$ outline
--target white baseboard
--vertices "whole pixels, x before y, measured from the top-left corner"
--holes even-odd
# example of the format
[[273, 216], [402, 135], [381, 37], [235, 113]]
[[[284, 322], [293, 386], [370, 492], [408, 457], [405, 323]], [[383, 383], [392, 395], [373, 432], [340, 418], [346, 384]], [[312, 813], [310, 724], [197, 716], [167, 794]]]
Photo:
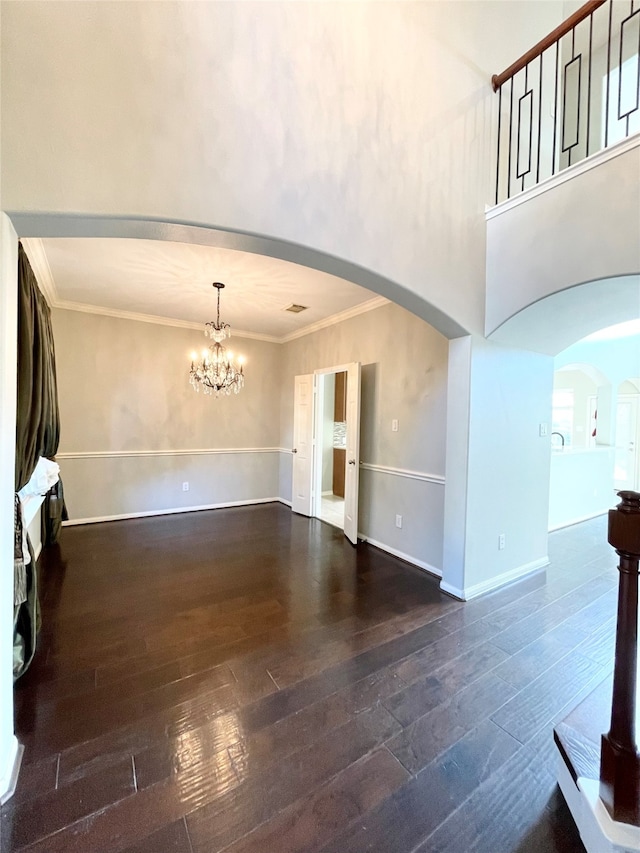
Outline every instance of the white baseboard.
[[0, 778], [0, 805], [2, 805], [12, 797], [16, 789], [19, 772], [24, 751], [24, 747], [19, 743], [15, 735], [12, 735], [11, 744], [8, 762]]
[[548, 532], [552, 532], [590, 520], [607, 514], [609, 508], [569, 520], [553, 526], [549, 527]]
[[613, 821], [599, 798], [599, 782], [595, 780], [579, 778], [576, 785], [563, 758], [558, 756], [558, 784], [577, 827], [587, 853], [634, 853], [640, 850], [640, 828]]
[[507, 584], [523, 578], [540, 570], [549, 565], [549, 558], [547, 556], [523, 565], [495, 577], [469, 587], [462, 589], [454, 587], [443, 580], [440, 585], [442, 591], [454, 597], [459, 600], [467, 601], [480, 595], [485, 594]]
[[358, 538], [380, 549], [413, 565], [438, 578], [442, 578], [442, 572], [433, 566], [412, 556], [390, 546], [362, 534], [358, 532]]
[[458, 588], [454, 587], [443, 580], [441, 580], [440, 586], [441, 590], [452, 597], [462, 601], [466, 601], [465, 595], [463, 590]]
[[[277, 502], [291, 508], [292, 502], [282, 497], [269, 498], [248, 500], [159, 510], [75, 519], [62, 522], [63, 526], [71, 526], [157, 516], [215, 509], [246, 506], [258, 504]], [[433, 566], [412, 556], [362, 534], [358, 534], [358, 538], [368, 542], [372, 545], [405, 561], [438, 578], [442, 578], [442, 571]]]
[[578, 778], [578, 785], [583, 801], [582, 826], [579, 826], [581, 837], [588, 853], [635, 853], [640, 850], [640, 828], [613, 820], [599, 797], [599, 781], [588, 779]]
[[277, 502], [289, 503], [278, 497], [268, 497], [270, 498], [257, 499], [202, 505], [148, 511], [133, 513], [126, 513], [114, 515], [74, 519], [62, 522], [63, 526], [70, 526], [148, 517], [208, 510]]

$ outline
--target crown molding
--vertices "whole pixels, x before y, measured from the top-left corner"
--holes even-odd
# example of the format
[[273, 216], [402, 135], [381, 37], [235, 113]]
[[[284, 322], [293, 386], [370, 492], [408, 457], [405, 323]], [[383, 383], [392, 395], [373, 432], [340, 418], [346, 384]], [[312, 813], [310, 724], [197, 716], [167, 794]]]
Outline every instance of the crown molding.
[[[78, 303], [69, 301], [59, 300], [53, 307], [60, 309], [111, 317], [114, 318], [154, 324], [203, 331], [204, 324], [156, 315], [149, 315], [135, 312], [131, 312], [83, 303]], [[275, 343], [282, 342], [279, 338], [263, 334], [234, 329], [232, 337], [253, 339]]]
[[[30, 262], [38, 284], [49, 304], [53, 308], [179, 328], [202, 330], [204, 324], [156, 315], [152, 315], [60, 299], [41, 238], [30, 237], [21, 240]], [[273, 343], [284, 344], [320, 330], [335, 325], [351, 318], [389, 304], [390, 300], [382, 296], [377, 296], [351, 308], [327, 317], [281, 337], [265, 334], [233, 329], [233, 337], [258, 340]]]
[[41, 238], [22, 238], [21, 242], [27, 255], [38, 284], [50, 307], [57, 307], [60, 303], [55, 282], [46, 254]]
[[[331, 316], [282, 337], [234, 329], [232, 337], [237, 338], [253, 339], [278, 344], [284, 344], [322, 329], [339, 323], [351, 318], [386, 305], [391, 301], [383, 297], [377, 297], [345, 311]], [[172, 318], [127, 311], [84, 303], [79, 303], [57, 299], [53, 301], [48, 298], [49, 304], [54, 308], [141, 322], [188, 329], [202, 330], [204, 324]], [[34, 267], [34, 272], [38, 279], [38, 275]]]
[[355, 306], [354, 307], [330, 316], [289, 334], [279, 339], [279, 342], [286, 343], [357, 316], [383, 306], [390, 303], [390, 300], [381, 296], [377, 296], [372, 299]]

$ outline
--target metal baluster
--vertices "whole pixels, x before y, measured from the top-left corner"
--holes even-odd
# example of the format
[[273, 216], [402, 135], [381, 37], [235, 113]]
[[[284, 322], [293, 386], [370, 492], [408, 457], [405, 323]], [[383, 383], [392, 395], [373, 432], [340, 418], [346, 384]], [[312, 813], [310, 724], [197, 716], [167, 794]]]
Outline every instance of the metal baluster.
[[501, 124], [501, 112], [502, 90], [501, 86], [499, 90], [498, 113], [498, 127], [497, 150], [496, 188], [496, 204], [499, 204], [499, 191], [500, 169], [500, 146]]
[[514, 78], [511, 78], [509, 121], [509, 134], [508, 157], [507, 195], [507, 199], [511, 197], [511, 163], [512, 141], [513, 111], [513, 100]]
[[590, 122], [591, 100], [591, 87], [592, 65], [592, 46], [593, 24], [593, 12], [590, 16], [589, 45], [589, 58], [588, 81], [587, 108], [586, 141], [586, 152], [585, 156], [589, 157], [590, 133]]
[[555, 173], [556, 146], [557, 126], [558, 93], [559, 58], [559, 40], [556, 43], [556, 57], [555, 80], [554, 112], [553, 142], [552, 151], [552, 175], [556, 174]]
[[538, 183], [540, 179], [540, 155], [541, 135], [542, 113], [542, 99], [543, 77], [543, 53], [540, 54], [539, 79], [539, 100], [538, 123], [537, 161], [536, 179], [536, 183]]
[[605, 119], [605, 136], [604, 147], [608, 147], [609, 112], [610, 71], [611, 47], [611, 36], [612, 20], [613, 2], [610, 0], [609, 7], [608, 37], [607, 58], [607, 77], [606, 96]]
[[[517, 169], [519, 168], [520, 148], [520, 140], [521, 122], [522, 116], [519, 108], [518, 125], [518, 141], [517, 145], [518, 149], [517, 156]], [[525, 73], [524, 92], [528, 92], [528, 70], [529, 66], [528, 63], [525, 67]], [[521, 182], [521, 191], [524, 191], [526, 173], [523, 171]], [[533, 119], [533, 110], [531, 113], [531, 123]], [[529, 147], [529, 157], [531, 150]], [[519, 103], [522, 104], [522, 99]]]

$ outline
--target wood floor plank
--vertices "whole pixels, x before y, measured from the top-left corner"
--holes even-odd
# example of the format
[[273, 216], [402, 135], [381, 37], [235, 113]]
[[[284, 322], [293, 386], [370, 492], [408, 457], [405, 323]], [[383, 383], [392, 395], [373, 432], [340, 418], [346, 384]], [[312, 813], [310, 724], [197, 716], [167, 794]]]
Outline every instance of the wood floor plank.
[[[310, 853], [317, 850], [347, 825], [362, 816], [392, 794], [408, 777], [407, 771], [383, 748], [350, 765], [343, 771], [309, 795], [299, 800], [227, 848], [225, 853], [264, 853], [271, 850], [281, 853]], [[209, 853], [208, 839], [200, 848], [196, 837], [195, 853]]]
[[605, 601], [612, 604], [615, 599], [615, 583], [607, 578], [600, 577], [591, 583], [583, 585], [565, 600], [564, 597], [543, 608], [524, 620], [515, 624], [495, 637], [492, 642], [512, 655], [542, 635], [581, 610], [609, 593]]
[[[43, 552], [41, 578], [42, 631], [33, 665], [15, 687], [15, 729], [26, 750], [16, 796], [0, 809], [0, 853], [281, 853], [432, 853], [525, 853], [578, 853], [581, 849], [572, 820], [556, 791], [552, 728], [610, 672], [617, 575], [615, 556], [606, 541], [606, 517], [549, 536], [551, 563], [545, 571], [464, 604], [441, 593], [437, 580], [368, 544], [353, 548], [338, 530], [274, 504], [65, 528], [60, 545]], [[503, 798], [516, 785], [528, 794]]]
[[523, 744], [527, 742], [558, 711], [577, 695], [581, 687], [589, 683], [595, 678], [603, 679], [607, 672], [597, 664], [574, 651], [562, 659], [534, 681], [518, 693], [492, 716], [492, 720]]
[[82, 779], [49, 791], [41, 796], [20, 804], [12, 801], [4, 807], [2, 812], [3, 836], [8, 838], [10, 847], [18, 849], [51, 835], [88, 815], [134, 794], [135, 788], [132, 763], [129, 756], [101, 772], [86, 776]]
[[193, 853], [193, 851], [184, 820], [180, 820], [164, 827], [140, 842], [126, 848], [120, 853]]
[[584, 853], [584, 848], [557, 786], [556, 777], [557, 757], [550, 742], [551, 727], [545, 727], [528, 746], [522, 748], [494, 774], [485, 780], [457, 810], [453, 813], [415, 849], [415, 853], [493, 853], [505, 850], [521, 853], [532, 851], [541, 853]]
[[489, 642], [471, 649], [456, 659], [434, 669], [428, 677], [414, 682], [396, 694], [383, 701], [385, 705], [404, 727], [445, 701], [466, 686], [507, 659], [507, 654]]
[[235, 838], [243, 836], [277, 812], [291, 804], [302, 794], [310, 792], [376, 748], [395, 733], [397, 726], [384, 709], [380, 707], [365, 712], [320, 740], [307, 749], [296, 752], [276, 765], [257, 766], [247, 782], [237, 790], [229, 803], [220, 800], [188, 814], [187, 824], [194, 849], [215, 853], [227, 847]]
[[456, 694], [451, 699], [418, 718], [400, 733], [387, 742], [387, 747], [411, 773], [416, 773], [459, 740], [471, 729], [509, 701], [515, 694], [515, 689], [489, 672]]
[[380, 806], [372, 810], [322, 849], [322, 853], [362, 853], [373, 850], [398, 851], [411, 851], [456, 809], [459, 802], [467, 797], [519, 749], [520, 745], [511, 737], [487, 720], [400, 788]]

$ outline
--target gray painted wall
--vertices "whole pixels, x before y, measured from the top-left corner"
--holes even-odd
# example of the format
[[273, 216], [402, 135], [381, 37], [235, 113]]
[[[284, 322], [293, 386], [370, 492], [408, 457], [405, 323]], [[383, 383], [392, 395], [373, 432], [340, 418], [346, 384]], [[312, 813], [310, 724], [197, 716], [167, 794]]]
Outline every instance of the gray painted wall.
[[[439, 571], [442, 563], [447, 365], [447, 340], [422, 320], [391, 304], [283, 345], [234, 338], [235, 350], [245, 353], [247, 378], [242, 394], [218, 400], [196, 394], [188, 384], [189, 352], [204, 341], [199, 332], [60, 309], [52, 311], [58, 364], [61, 423], [60, 461], [71, 519], [89, 519], [282, 497], [291, 500], [291, 453], [276, 450], [291, 448], [294, 375], [355, 361], [362, 362], [362, 404], [361, 461], [420, 475], [435, 475], [436, 483], [378, 470], [362, 470], [360, 505], [362, 535]], [[403, 515], [403, 529], [395, 528], [395, 514]], [[399, 431], [391, 432], [392, 418], [398, 419]], [[182, 492], [182, 482], [189, 482], [189, 492]]]
[[[61, 420], [60, 460], [67, 500], [72, 520], [278, 497], [278, 451], [281, 346], [256, 340], [232, 338], [234, 350], [247, 358], [245, 387], [239, 395], [218, 399], [193, 391], [188, 380], [191, 350], [203, 348], [205, 336], [196, 331], [65, 310], [54, 309], [53, 318], [59, 385]], [[184, 454], [185, 450], [217, 451], [209, 454]], [[231, 449], [243, 451], [231, 454], [218, 452]], [[189, 492], [183, 492], [182, 483], [189, 482]]]
[[[294, 376], [356, 361], [362, 363], [361, 462], [444, 478], [445, 460], [447, 361], [447, 340], [424, 322], [398, 306], [390, 304], [284, 345], [280, 445], [289, 448], [292, 440]], [[361, 479], [359, 532], [364, 536], [439, 571], [442, 566], [444, 484], [376, 470], [362, 469]], [[284, 496], [290, 499], [290, 458], [283, 455], [282, 483], [288, 488]], [[395, 527], [395, 514], [403, 515], [402, 530]], [[392, 419], [398, 419], [399, 431], [392, 432]]]

